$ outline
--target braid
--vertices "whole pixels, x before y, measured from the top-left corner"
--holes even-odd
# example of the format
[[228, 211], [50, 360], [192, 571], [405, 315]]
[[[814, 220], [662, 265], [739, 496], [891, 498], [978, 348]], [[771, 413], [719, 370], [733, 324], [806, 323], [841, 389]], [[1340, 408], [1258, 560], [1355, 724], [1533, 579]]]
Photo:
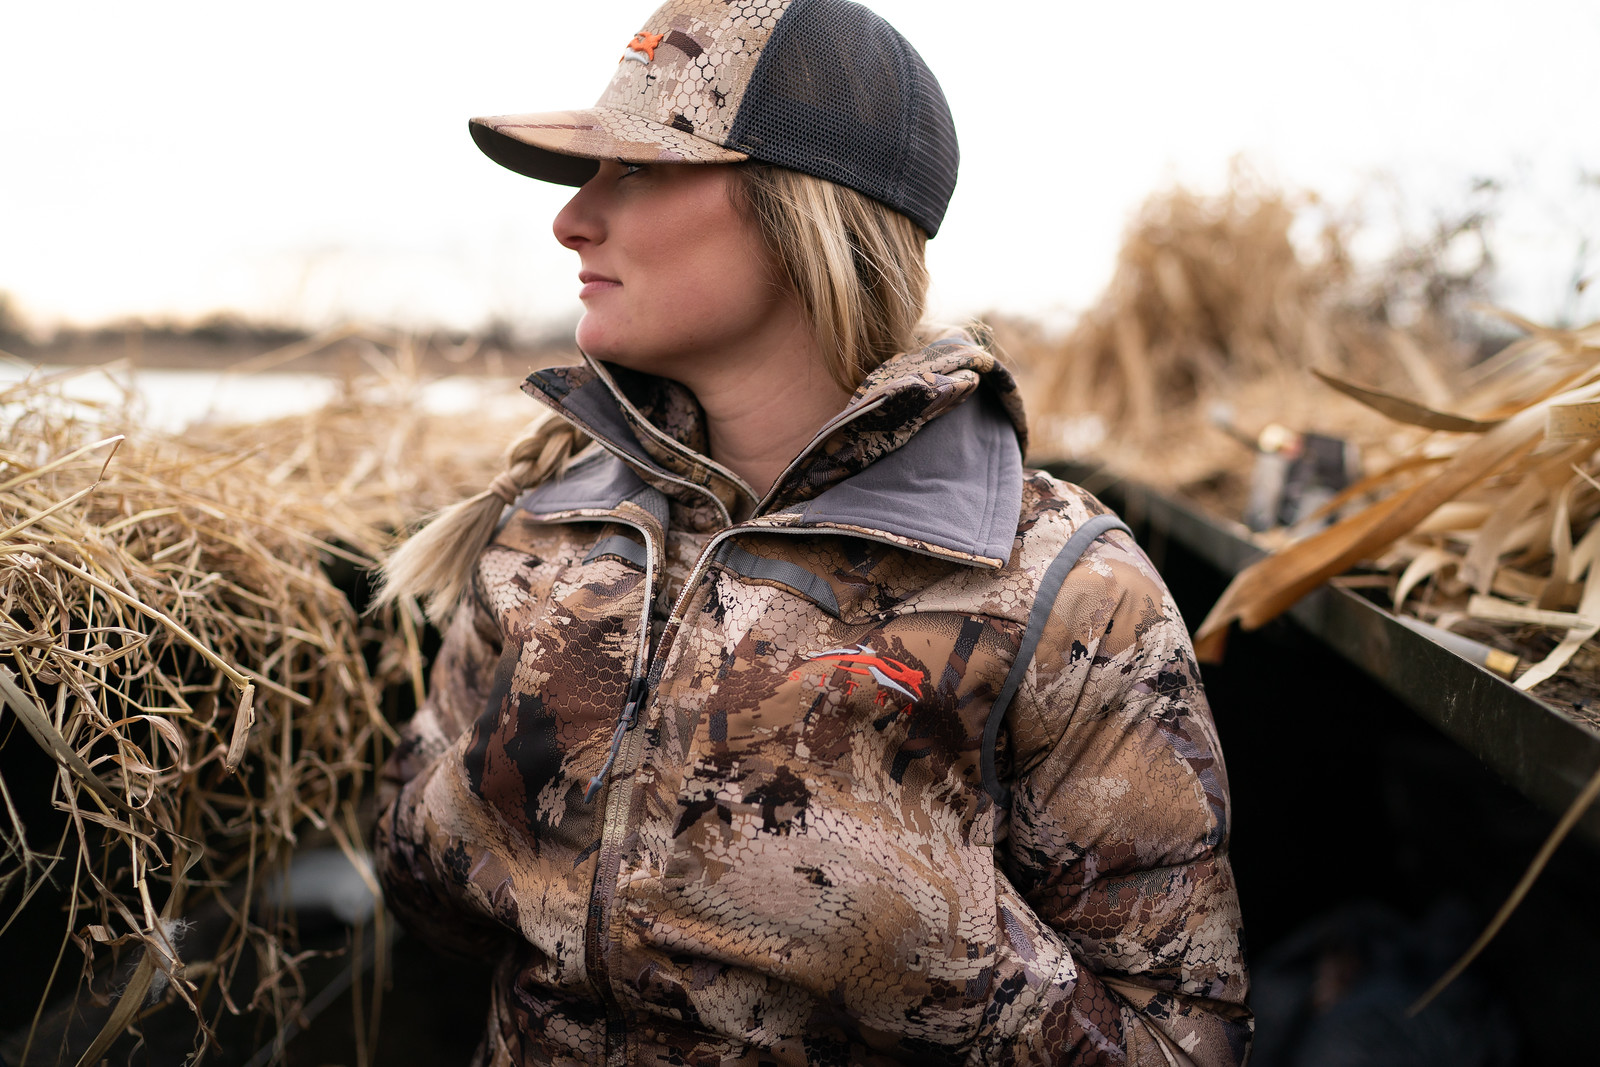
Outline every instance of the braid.
[[430, 619], [442, 626], [470, 583], [479, 552], [491, 538], [501, 513], [523, 491], [553, 476], [580, 448], [580, 433], [564, 420], [549, 415], [534, 424], [507, 450], [506, 469], [483, 491], [440, 511], [384, 561], [373, 609], [379, 608], [407, 597], [419, 597]]

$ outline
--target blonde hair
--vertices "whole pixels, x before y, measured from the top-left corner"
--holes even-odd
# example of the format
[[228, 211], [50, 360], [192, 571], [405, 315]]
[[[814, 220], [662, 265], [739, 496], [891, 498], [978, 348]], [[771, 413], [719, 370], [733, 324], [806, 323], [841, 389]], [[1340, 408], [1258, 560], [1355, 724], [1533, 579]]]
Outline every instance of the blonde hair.
[[850, 188], [781, 167], [755, 163], [737, 167], [739, 204], [759, 229], [801, 301], [832, 378], [847, 391], [853, 392], [864, 377], [891, 356], [920, 347], [919, 329], [924, 313], [929, 279], [924, 257], [927, 235], [904, 215]]
[[504, 507], [511, 504], [521, 491], [538, 484], [557, 472], [582, 447], [579, 432], [554, 414], [535, 421], [506, 451], [506, 469], [483, 491], [438, 512], [384, 561], [373, 605], [373, 611], [408, 596], [419, 598], [430, 619], [442, 628], [471, 580], [477, 555], [492, 536]]
[[[856, 191], [822, 179], [762, 163], [737, 166], [734, 203], [754, 224], [800, 300], [831, 376], [846, 391], [853, 392], [867, 374], [893, 355], [917, 348], [929, 279], [924, 258], [926, 234], [906, 217]], [[492, 536], [501, 511], [521, 492], [551, 477], [587, 443], [574, 428], [558, 417], [547, 416], [508, 449], [506, 470], [484, 491], [440, 512], [384, 561], [374, 609], [410, 596], [420, 598], [431, 620], [442, 625], [470, 583], [477, 556]]]

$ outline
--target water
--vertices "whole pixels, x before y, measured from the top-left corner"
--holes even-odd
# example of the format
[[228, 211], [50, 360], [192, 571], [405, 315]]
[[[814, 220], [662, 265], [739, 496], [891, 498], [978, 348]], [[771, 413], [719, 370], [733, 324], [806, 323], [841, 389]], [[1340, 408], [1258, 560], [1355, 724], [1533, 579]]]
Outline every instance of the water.
[[[118, 409], [129, 401], [141, 428], [174, 434], [202, 422], [243, 423], [261, 422], [319, 409], [338, 397], [344, 388], [339, 378], [309, 373], [254, 373], [245, 375], [224, 371], [179, 369], [71, 367], [0, 362], [0, 407], [8, 387], [33, 376], [34, 380], [62, 376], [58, 389], [68, 400]], [[399, 383], [389, 387], [392, 392], [410, 393], [424, 411], [437, 415], [535, 416], [534, 402], [521, 394], [513, 380], [453, 375], [414, 385]]]

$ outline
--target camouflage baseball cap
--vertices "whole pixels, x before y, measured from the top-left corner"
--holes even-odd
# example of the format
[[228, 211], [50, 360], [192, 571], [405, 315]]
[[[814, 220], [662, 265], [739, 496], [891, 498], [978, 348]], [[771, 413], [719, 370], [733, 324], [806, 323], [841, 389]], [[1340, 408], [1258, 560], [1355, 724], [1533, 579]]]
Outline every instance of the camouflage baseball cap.
[[633, 163], [727, 163], [754, 160], [797, 170], [850, 187], [906, 215], [931, 237], [937, 232], [955, 185], [960, 151], [943, 91], [920, 56], [883, 18], [850, 0], [667, 0], [624, 45], [614, 76], [594, 107], [583, 110], [473, 118], [469, 128], [479, 147], [495, 161], [518, 173], [561, 184], [580, 185], [596, 172], [599, 159]]

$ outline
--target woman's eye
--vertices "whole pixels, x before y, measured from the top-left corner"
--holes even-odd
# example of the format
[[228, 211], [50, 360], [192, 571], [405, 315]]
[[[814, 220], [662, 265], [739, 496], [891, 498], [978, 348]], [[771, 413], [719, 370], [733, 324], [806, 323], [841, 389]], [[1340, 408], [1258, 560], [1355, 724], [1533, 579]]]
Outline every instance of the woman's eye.
[[625, 164], [622, 175], [619, 177], [625, 178], [641, 172], [645, 169], [645, 165], [637, 164]]

